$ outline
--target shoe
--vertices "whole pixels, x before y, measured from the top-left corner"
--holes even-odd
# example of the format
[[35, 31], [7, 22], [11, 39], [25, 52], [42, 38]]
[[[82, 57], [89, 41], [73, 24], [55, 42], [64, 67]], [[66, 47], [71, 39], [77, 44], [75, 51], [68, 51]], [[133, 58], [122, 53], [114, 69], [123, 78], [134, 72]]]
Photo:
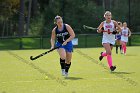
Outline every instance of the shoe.
[[112, 71], [114, 71], [116, 68], [116, 66], [111, 66], [110, 69]]
[[65, 72], [65, 76], [67, 79], [68, 76], [68, 72]]
[[65, 69], [62, 69], [62, 76], [65, 76]]
[[104, 52], [101, 52], [99, 58], [100, 62], [103, 58], [102, 53]]

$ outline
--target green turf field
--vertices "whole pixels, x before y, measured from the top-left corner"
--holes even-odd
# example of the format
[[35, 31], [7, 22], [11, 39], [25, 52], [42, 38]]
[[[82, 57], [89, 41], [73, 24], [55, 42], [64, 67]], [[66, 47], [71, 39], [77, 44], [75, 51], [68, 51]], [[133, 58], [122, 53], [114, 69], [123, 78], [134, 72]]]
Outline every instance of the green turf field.
[[[30, 61], [29, 58], [30, 55], [34, 55], [34, 56], [38, 54], [47, 51], [45, 50], [18, 50], [0, 51], [0, 93], [140, 93], [140, 55], [139, 50], [140, 52], [140, 47], [128, 47], [127, 55], [126, 56], [119, 54], [115, 54], [114, 48], [113, 53], [113, 59], [114, 63], [117, 67], [116, 72], [112, 73], [106, 68], [107, 64], [105, 57], [102, 62], [98, 62], [98, 57], [100, 52], [103, 51], [103, 48], [93, 48], [81, 49], [79, 48], [75, 49], [73, 56], [72, 65], [70, 69], [69, 78], [65, 79], [65, 78], [61, 76], [59, 62], [59, 58], [56, 52], [51, 53], [41, 58], [34, 61]], [[46, 74], [49, 78], [45, 81], [45, 76]]]

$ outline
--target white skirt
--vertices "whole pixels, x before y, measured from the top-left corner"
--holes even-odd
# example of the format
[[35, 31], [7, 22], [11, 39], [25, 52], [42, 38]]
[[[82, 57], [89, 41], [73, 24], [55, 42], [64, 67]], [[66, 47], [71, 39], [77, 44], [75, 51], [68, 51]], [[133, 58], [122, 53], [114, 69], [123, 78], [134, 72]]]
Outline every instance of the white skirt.
[[107, 43], [111, 43], [109, 44], [115, 45], [115, 35], [109, 34], [105, 34], [107, 35], [103, 35], [102, 42], [102, 44]]
[[128, 42], [128, 37], [122, 36], [121, 37], [121, 41], [126, 42]]

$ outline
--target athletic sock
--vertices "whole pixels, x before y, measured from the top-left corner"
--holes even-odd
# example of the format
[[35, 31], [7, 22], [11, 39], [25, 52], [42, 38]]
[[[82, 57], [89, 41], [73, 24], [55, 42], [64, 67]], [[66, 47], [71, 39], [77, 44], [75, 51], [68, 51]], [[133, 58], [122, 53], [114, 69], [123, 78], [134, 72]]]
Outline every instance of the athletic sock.
[[126, 52], [126, 45], [124, 45], [124, 55]]
[[124, 54], [124, 45], [122, 45], [122, 51]]
[[111, 55], [107, 55], [107, 59], [109, 67], [113, 66], [112, 65], [112, 56]]
[[107, 56], [106, 52], [104, 52], [100, 55], [104, 57], [105, 56]]
[[119, 48], [120, 46], [120, 53], [122, 50], [122, 46], [120, 44]]
[[118, 53], [118, 45], [116, 45], [116, 53]]
[[65, 71], [65, 72], [69, 73], [68, 72], [71, 65], [71, 61], [70, 64], [67, 64], [66, 62]]
[[60, 57], [60, 61], [61, 69], [65, 69], [65, 59], [61, 59]]

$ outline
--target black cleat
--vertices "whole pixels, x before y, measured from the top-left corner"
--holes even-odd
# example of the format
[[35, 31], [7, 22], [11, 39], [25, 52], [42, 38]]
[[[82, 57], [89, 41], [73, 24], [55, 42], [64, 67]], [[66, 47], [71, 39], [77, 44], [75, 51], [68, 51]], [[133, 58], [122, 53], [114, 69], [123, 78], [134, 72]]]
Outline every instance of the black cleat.
[[116, 68], [116, 66], [111, 66], [110, 69], [112, 71], [114, 71]]
[[101, 52], [99, 58], [100, 62], [103, 58], [102, 53], [104, 52]]

